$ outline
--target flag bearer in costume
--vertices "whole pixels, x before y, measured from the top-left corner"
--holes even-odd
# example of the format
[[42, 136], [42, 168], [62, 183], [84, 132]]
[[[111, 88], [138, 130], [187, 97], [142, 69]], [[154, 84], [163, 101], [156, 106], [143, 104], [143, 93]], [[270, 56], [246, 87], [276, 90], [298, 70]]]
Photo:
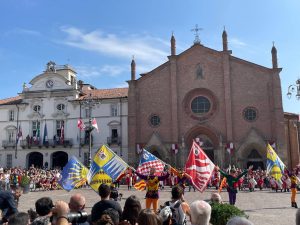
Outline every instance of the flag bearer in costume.
[[299, 208], [297, 207], [296, 198], [297, 191], [298, 177], [297, 178], [298, 170], [299, 170], [297, 167], [297, 169], [291, 172], [287, 170], [286, 171], [289, 177], [291, 182], [291, 187], [290, 185], [291, 191], [291, 207]]
[[229, 196], [229, 201], [231, 205], [235, 205], [236, 199], [237, 187], [238, 186], [234, 184], [239, 181], [238, 180], [250, 171], [253, 167], [252, 165], [247, 169], [249, 170], [244, 170], [244, 172], [243, 172], [237, 176], [236, 175], [236, 171], [234, 168], [230, 170], [230, 174], [228, 174], [223, 171], [218, 167], [216, 167], [220, 172], [226, 179], [227, 185], [228, 186], [227, 189]]
[[149, 209], [151, 208], [151, 204], [152, 206], [154, 211], [157, 212], [158, 207], [159, 193], [158, 194], [159, 186], [159, 181], [161, 181], [165, 180], [169, 177], [169, 173], [166, 174], [162, 176], [156, 176], [155, 173], [155, 168], [151, 167], [149, 175], [143, 175], [135, 171], [136, 175], [142, 179], [146, 181], [146, 186], [147, 190], [146, 195], [146, 208]]
[[177, 183], [176, 185], [181, 187], [183, 189], [183, 193], [184, 195], [185, 185], [187, 181], [190, 183], [192, 183], [188, 180], [191, 179], [190, 175], [186, 173], [181, 169], [177, 170], [171, 167], [171, 172], [175, 174], [177, 177]]

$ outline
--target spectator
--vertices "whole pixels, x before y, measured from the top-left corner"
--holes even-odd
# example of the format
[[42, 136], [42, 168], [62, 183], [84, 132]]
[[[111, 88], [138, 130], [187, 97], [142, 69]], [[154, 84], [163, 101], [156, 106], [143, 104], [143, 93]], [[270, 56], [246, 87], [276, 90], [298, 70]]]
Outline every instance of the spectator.
[[132, 195], [126, 199], [123, 212], [122, 214], [122, 218], [123, 222], [124, 220], [128, 221], [131, 225], [135, 225], [137, 222], [138, 217], [141, 210], [141, 205], [140, 200], [134, 195]]
[[219, 193], [212, 193], [211, 196], [210, 202], [213, 203], [222, 203], [222, 199]]
[[186, 215], [191, 215], [190, 213], [190, 209], [189, 205], [185, 202], [183, 198], [183, 193], [184, 191], [182, 187], [178, 185], [173, 187], [171, 193], [172, 197], [172, 200], [170, 201], [165, 202], [164, 206], [167, 207], [169, 206], [172, 212], [172, 219], [173, 223], [180, 224], [185, 224], [186, 222]]
[[50, 219], [52, 215], [52, 209], [54, 206], [52, 200], [48, 197], [45, 197], [38, 199], [35, 204], [37, 214], [39, 215], [32, 223], [32, 225], [47, 225], [51, 224], [50, 221]]
[[67, 215], [69, 211], [69, 208], [67, 203], [63, 201], [57, 201], [55, 204], [55, 206], [52, 211], [56, 218], [56, 225], [69, 225], [68, 218], [67, 220]]
[[[72, 195], [69, 202], [69, 208], [71, 213], [75, 213], [79, 212], [84, 211], [86, 201], [84, 196], [78, 193], [77, 193], [73, 195]], [[89, 223], [87, 222], [80, 223], [76, 222], [73, 222], [72, 225], [89, 225]]]
[[196, 200], [190, 205], [191, 215], [191, 224], [194, 225], [209, 225], [209, 223], [211, 215], [211, 207], [207, 202], [200, 200]]
[[103, 211], [109, 208], [112, 208], [119, 212], [119, 217], [121, 217], [122, 213], [122, 209], [120, 205], [117, 201], [114, 201], [109, 199], [111, 190], [110, 187], [111, 186], [106, 185], [108, 184], [102, 183], [99, 187], [98, 191], [101, 198], [101, 200], [92, 207], [91, 216], [91, 220], [92, 224], [95, 224], [101, 217], [103, 213]]
[[14, 192], [15, 193], [13, 193], [9, 191], [0, 191], [0, 208], [2, 211], [2, 222], [7, 222], [9, 217], [14, 214], [18, 212], [17, 207], [17, 202], [16, 202], [19, 198], [21, 196], [22, 192], [21, 188], [16, 188]]
[[29, 225], [30, 223], [29, 216], [28, 214], [23, 212], [18, 212], [20, 213], [15, 213], [15, 214], [9, 217], [8, 225]]
[[231, 218], [227, 223], [226, 225], [254, 225], [253, 223], [244, 217], [241, 217], [238, 216]]
[[99, 220], [94, 224], [97, 225], [118, 225], [113, 223], [115, 222], [113, 222], [111, 217], [107, 214], [103, 214]]
[[114, 225], [115, 223], [115, 225], [119, 224], [120, 217], [118, 211], [116, 211], [116, 210], [112, 208], [107, 208], [109, 209], [104, 210], [102, 214], [102, 216], [107, 215], [110, 217]]
[[160, 216], [159, 216], [151, 210], [149, 209], [143, 209], [140, 213], [138, 219], [138, 224], [141, 225], [162, 225], [162, 220]]

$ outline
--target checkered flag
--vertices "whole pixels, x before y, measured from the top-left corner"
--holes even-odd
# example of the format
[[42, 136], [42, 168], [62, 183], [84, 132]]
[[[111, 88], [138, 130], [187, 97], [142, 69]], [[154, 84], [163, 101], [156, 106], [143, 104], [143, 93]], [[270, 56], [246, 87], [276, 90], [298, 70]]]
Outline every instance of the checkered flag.
[[159, 175], [164, 171], [164, 167], [166, 166], [166, 163], [165, 163], [149, 152], [147, 150], [143, 149], [142, 155], [140, 160], [139, 165], [136, 171], [141, 174], [146, 175], [148, 175], [150, 171], [150, 168], [155, 168], [156, 170], [156, 174], [160, 174]]

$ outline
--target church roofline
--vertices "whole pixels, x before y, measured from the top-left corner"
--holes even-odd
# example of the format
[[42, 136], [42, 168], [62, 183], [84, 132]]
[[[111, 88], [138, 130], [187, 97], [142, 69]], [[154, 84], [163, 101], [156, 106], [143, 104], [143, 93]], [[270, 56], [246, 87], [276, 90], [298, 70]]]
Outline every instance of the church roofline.
[[[145, 73], [141, 73], [139, 78], [136, 80], [138, 80], [158, 70], [162, 69], [170, 63], [170, 58], [173, 57], [179, 58], [188, 53], [191, 49], [200, 47], [212, 52], [212, 53], [220, 55], [224, 54], [224, 51], [219, 51], [205, 46], [201, 44], [195, 44], [193, 45], [179, 54], [177, 55], [172, 56], [168, 56], [169, 60], [166, 62], [158, 66], [150, 71]], [[230, 58], [239, 62], [250, 65], [250, 66], [254, 66], [258, 68], [262, 69], [269, 72], [273, 72], [274, 70], [275, 69], [271, 68], [261, 65], [255, 63], [239, 58], [235, 56], [230, 55]], [[282, 68], [278, 68], [277, 71], [280, 72], [282, 71]]]

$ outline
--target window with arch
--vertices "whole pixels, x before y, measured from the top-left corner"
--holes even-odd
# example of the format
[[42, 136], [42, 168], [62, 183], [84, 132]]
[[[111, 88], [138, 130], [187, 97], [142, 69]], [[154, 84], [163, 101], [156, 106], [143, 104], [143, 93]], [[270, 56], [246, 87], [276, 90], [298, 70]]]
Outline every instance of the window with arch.
[[161, 121], [159, 116], [157, 115], [152, 115], [150, 118], [150, 122], [151, 126], [155, 127], [159, 126]]
[[34, 104], [33, 109], [35, 112], [40, 112], [41, 110], [41, 106], [39, 105], [35, 105]]
[[257, 109], [256, 109], [252, 107], [247, 107], [243, 112], [243, 116], [246, 121], [251, 122], [255, 121], [257, 119], [257, 115], [258, 115]]
[[64, 111], [65, 109], [65, 105], [60, 103], [60, 105], [59, 103], [56, 107], [58, 111]]
[[194, 98], [191, 103], [191, 108], [192, 112], [196, 114], [197, 115], [202, 115], [208, 112], [211, 108], [211, 104], [208, 98], [207, 98], [203, 96], [198, 96]]

